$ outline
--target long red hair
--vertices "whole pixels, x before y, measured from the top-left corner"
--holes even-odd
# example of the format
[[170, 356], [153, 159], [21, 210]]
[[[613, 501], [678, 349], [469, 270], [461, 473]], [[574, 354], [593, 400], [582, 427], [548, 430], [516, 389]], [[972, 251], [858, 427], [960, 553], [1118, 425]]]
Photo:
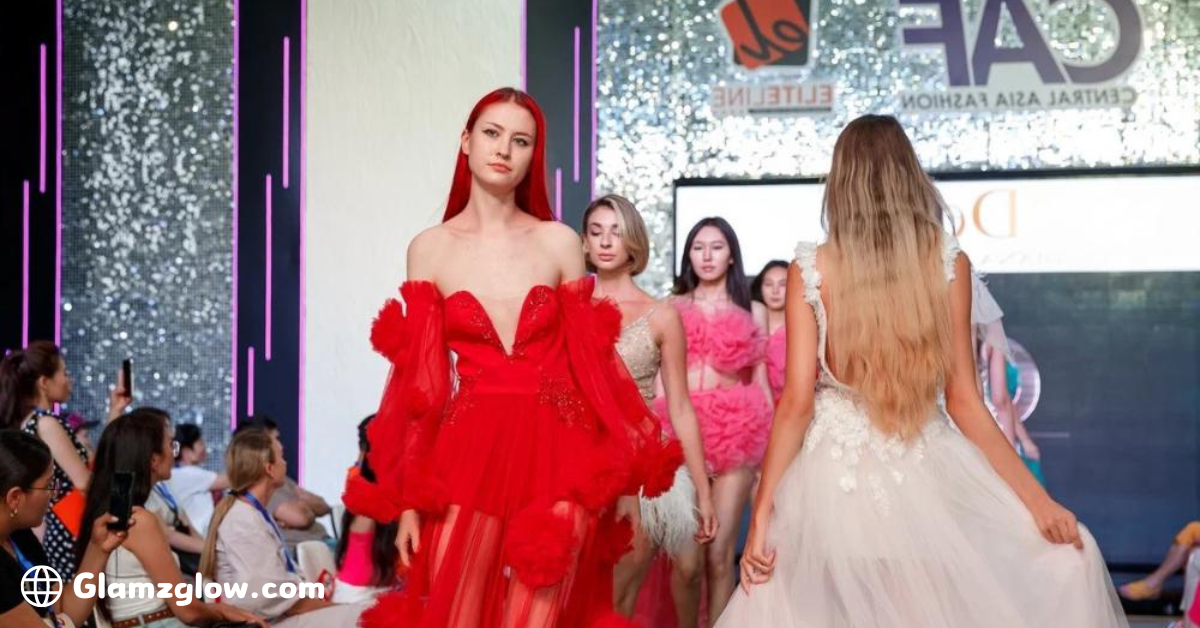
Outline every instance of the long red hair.
[[[512, 102], [524, 108], [533, 116], [536, 127], [533, 156], [527, 176], [518, 184], [515, 193], [515, 201], [520, 209], [542, 220], [555, 220], [554, 215], [549, 203], [546, 182], [545, 136], [546, 126], [542, 111], [534, 99], [527, 93], [514, 88], [504, 87], [489, 93], [476, 103], [467, 120], [466, 129], [468, 133], [472, 131], [479, 117], [487, 107], [499, 102]], [[456, 166], [443, 220], [448, 220], [459, 214], [465, 207], [469, 199], [471, 187], [471, 175], [466, 154], [459, 149]]]

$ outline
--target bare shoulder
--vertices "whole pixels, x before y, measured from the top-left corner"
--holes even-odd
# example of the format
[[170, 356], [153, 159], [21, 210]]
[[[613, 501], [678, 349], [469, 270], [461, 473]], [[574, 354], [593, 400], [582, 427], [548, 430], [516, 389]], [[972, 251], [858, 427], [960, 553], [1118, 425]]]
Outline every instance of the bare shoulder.
[[40, 436], [44, 436], [42, 430], [46, 430], [50, 433], [61, 433], [65, 435], [66, 432], [59, 420], [54, 416], [47, 414], [42, 414], [37, 418], [36, 427]]
[[416, 235], [411, 241], [408, 247], [408, 251], [410, 256], [414, 253], [429, 253], [440, 247], [445, 241], [449, 234], [444, 226], [439, 224], [425, 229]]
[[951, 295], [961, 294], [966, 295], [967, 300], [971, 298], [973, 288], [972, 284], [973, 270], [969, 259], [966, 254], [962, 252], [958, 252], [954, 257], [952, 265], [947, 267], [947, 279], [949, 283], [948, 289]]
[[69, 446], [73, 445], [71, 434], [67, 430], [56, 416], [44, 414], [37, 418], [36, 427], [37, 436], [48, 444]]
[[581, 238], [575, 230], [561, 222], [555, 221], [540, 221], [535, 227], [534, 232], [539, 240], [547, 246], [556, 250], [562, 247], [580, 248]]
[[676, 331], [681, 331], [683, 327], [681, 317], [678, 310], [674, 307], [670, 298], [657, 301], [652, 307], [654, 308], [651, 314], [650, 321], [651, 326], [658, 336], [662, 337], [669, 333]]
[[674, 311], [676, 315], [680, 315], [680, 307], [686, 307], [688, 300], [687, 295], [678, 295], [671, 293], [662, 299], [661, 302], [664, 306]]
[[450, 235], [442, 225], [437, 225], [426, 229], [413, 238], [408, 247], [407, 254], [407, 272], [409, 280], [424, 279], [432, 279], [433, 272]]
[[162, 542], [165, 538], [165, 530], [163, 522], [152, 512], [144, 508], [135, 508], [131, 516], [134, 524], [130, 529], [128, 538], [125, 543], [131, 549], [150, 546]]
[[767, 323], [767, 310], [765, 305], [758, 301], [751, 301], [751, 311], [754, 321], [765, 328]]
[[162, 522], [155, 513], [145, 508], [138, 508], [133, 510], [132, 518], [137, 526], [146, 525], [162, 525]]
[[956, 255], [954, 261], [955, 277], [964, 277], [969, 278], [972, 271], [970, 259], [965, 252], [959, 251]]
[[561, 223], [553, 221], [545, 221], [534, 228], [534, 237], [543, 251], [553, 259], [561, 270], [563, 282], [577, 279], [586, 273], [581, 238], [573, 229]]

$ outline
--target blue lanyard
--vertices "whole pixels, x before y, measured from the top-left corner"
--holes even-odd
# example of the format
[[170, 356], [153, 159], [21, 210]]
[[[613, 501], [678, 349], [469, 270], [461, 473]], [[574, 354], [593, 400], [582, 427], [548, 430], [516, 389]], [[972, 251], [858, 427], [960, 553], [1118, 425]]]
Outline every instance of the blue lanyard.
[[165, 484], [161, 482], [154, 484], [155, 490], [166, 503], [172, 512], [177, 518], [179, 508], [177, 502]]
[[[27, 573], [35, 567], [23, 554], [14, 540], [10, 538], [9, 541], [15, 556], [22, 569], [23, 574]], [[48, 616], [54, 626], [62, 626], [58, 621], [57, 616], [52, 607], [45, 607]]]
[[292, 558], [282, 533], [276, 522], [267, 510], [253, 494], [248, 491], [243, 495], [258, 511], [272, 528], [276, 535], [282, 547], [283, 554], [287, 565], [287, 570], [291, 573], [296, 573], [296, 569]]
[[10, 542], [16, 558], [21, 566], [24, 573], [33, 568], [34, 566], [23, 554], [15, 542], [10, 538]]

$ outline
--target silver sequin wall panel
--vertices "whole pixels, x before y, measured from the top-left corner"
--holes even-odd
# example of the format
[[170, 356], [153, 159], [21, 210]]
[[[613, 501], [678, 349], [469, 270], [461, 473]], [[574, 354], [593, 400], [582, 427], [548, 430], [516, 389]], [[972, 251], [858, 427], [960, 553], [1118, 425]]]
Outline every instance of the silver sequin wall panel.
[[231, 305], [232, 7], [230, 0], [66, 0], [64, 8], [64, 60], [63, 347], [76, 384], [70, 410], [100, 419], [123, 357], [134, 358], [136, 404], [163, 407], [179, 421], [200, 423], [211, 447], [220, 453], [228, 433]]
[[[664, 293], [672, 278], [672, 182], [679, 177], [719, 177], [816, 176], [827, 172], [835, 138], [845, 124], [863, 113], [901, 113], [899, 92], [945, 89], [945, 58], [940, 54], [917, 55], [899, 48], [898, 26], [936, 23], [937, 16], [921, 9], [898, 10], [896, 0], [817, 0], [816, 40], [808, 80], [836, 82], [839, 98], [831, 113], [794, 117], [714, 116], [708, 104], [713, 84], [761, 81], [750, 73], [733, 71], [718, 11], [723, 0], [598, 0], [598, 193], [619, 192], [632, 198], [645, 215], [655, 254], [641, 282], [654, 292]], [[1200, 4], [1194, 0], [1137, 0], [1143, 23], [1143, 51], [1124, 81], [1140, 93], [1132, 109], [1055, 110], [1030, 113], [929, 113], [901, 115], [925, 166], [934, 171], [962, 171], [1200, 163]], [[1027, 0], [1056, 53], [1065, 59], [1089, 63], [1106, 58], [1117, 43], [1110, 27], [1113, 16], [1103, 2], [1076, 0], [1051, 8], [1043, 1]], [[1017, 45], [1012, 22], [1001, 20], [1000, 45]], [[966, 20], [973, 24], [983, 1], [965, 0]]]

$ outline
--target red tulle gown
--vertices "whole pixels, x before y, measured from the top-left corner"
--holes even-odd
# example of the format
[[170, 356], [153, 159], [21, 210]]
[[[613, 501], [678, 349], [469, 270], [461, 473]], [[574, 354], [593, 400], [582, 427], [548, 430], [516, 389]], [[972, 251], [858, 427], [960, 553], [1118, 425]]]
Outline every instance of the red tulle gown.
[[624, 625], [612, 612], [612, 566], [630, 545], [631, 529], [611, 513], [617, 497], [644, 491], [653, 495], [668, 489], [680, 460], [677, 443], [663, 443], [660, 429], [613, 349], [620, 329], [620, 312], [610, 303], [592, 301], [593, 280], [586, 278], [557, 287], [534, 286], [524, 299], [513, 346], [506, 349], [481, 303], [468, 291], [443, 297], [431, 282], [406, 282], [401, 288], [404, 306], [389, 300], [372, 330], [372, 343], [394, 363], [379, 410], [369, 429], [370, 461], [379, 484], [353, 483], [346, 494], [347, 508], [385, 521], [405, 509], [417, 509], [421, 516], [420, 548], [403, 591], [386, 596], [363, 616], [363, 627], [592, 627]]

